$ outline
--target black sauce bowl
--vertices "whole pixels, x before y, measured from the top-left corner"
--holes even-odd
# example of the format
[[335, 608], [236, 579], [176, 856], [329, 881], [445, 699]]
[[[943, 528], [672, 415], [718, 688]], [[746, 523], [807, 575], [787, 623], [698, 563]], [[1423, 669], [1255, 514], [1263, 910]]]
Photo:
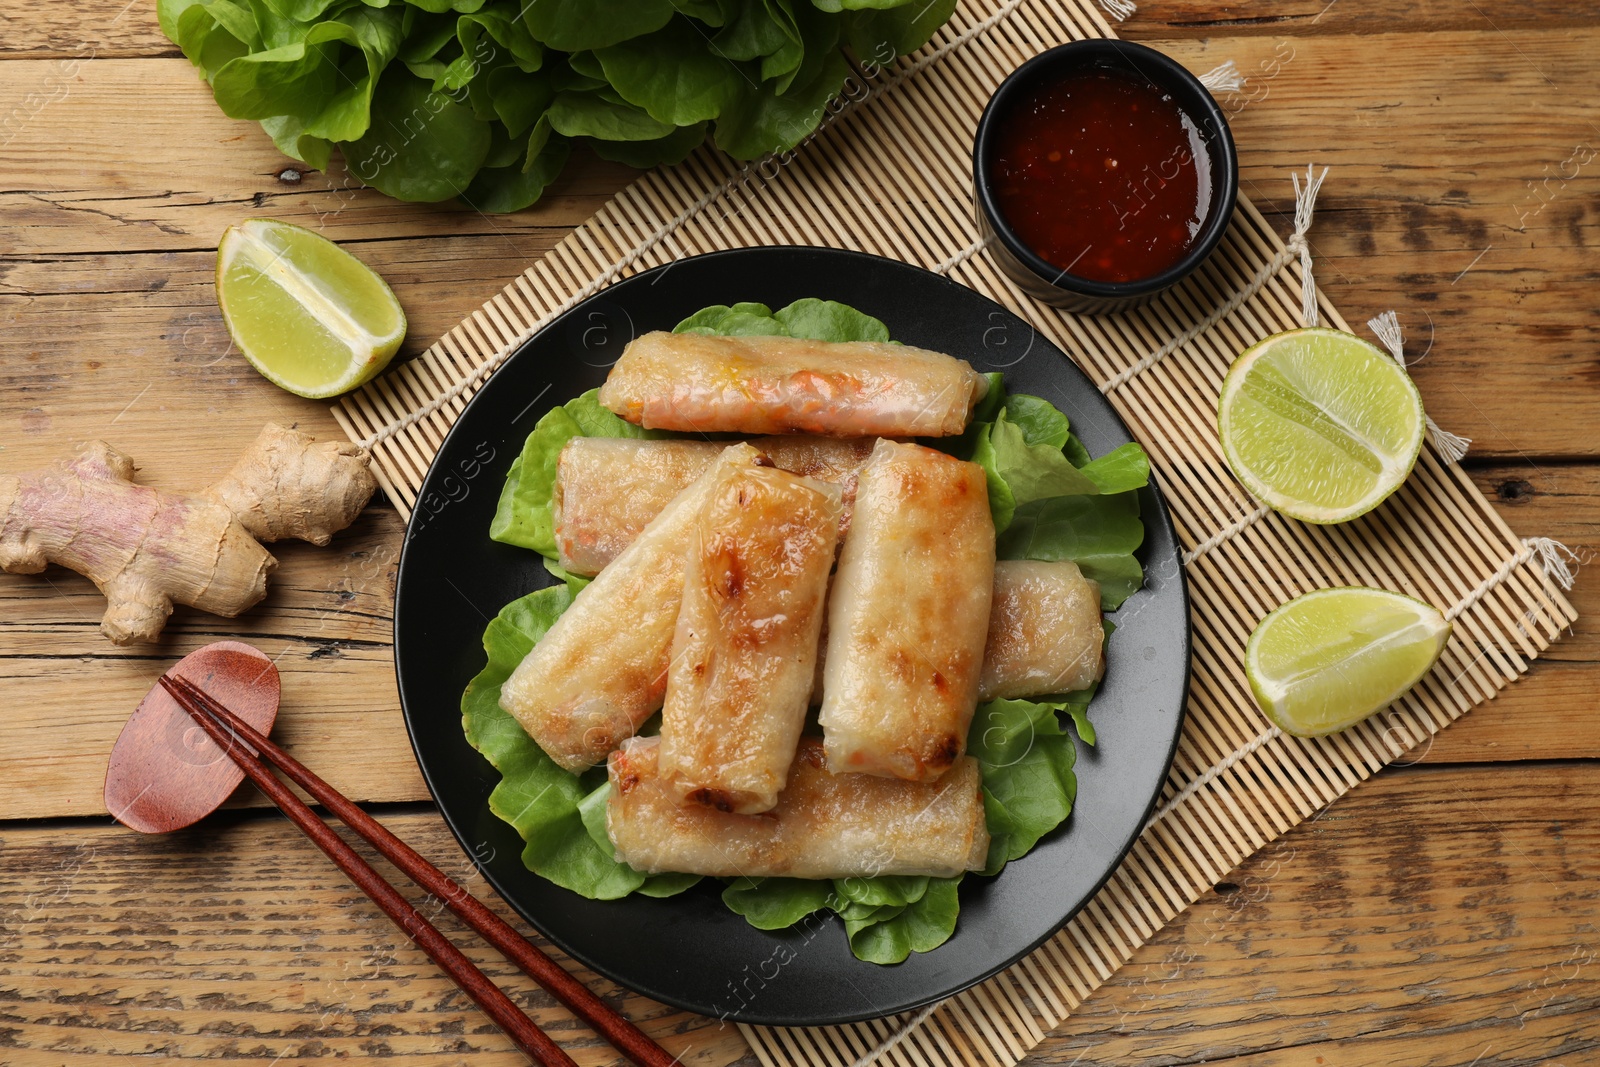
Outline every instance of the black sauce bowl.
[[[973, 153], [977, 222], [991, 253], [1004, 273], [1035, 299], [1078, 313], [1104, 313], [1143, 305], [1190, 274], [1214, 250], [1231, 221], [1238, 188], [1238, 166], [1234, 144], [1223, 110], [1197, 77], [1165, 54], [1146, 46], [1118, 40], [1096, 39], [1069, 43], [1047, 50], [1018, 67], [996, 90], [978, 123]], [[1020, 239], [998, 208], [991, 182], [996, 127], [1016, 101], [1034, 88], [1083, 69], [1098, 67], [1132, 71], [1165, 91], [1196, 124], [1210, 163], [1211, 197], [1209, 213], [1194, 243], [1180, 261], [1157, 275], [1126, 282], [1105, 282], [1073, 275], [1048, 263]]]

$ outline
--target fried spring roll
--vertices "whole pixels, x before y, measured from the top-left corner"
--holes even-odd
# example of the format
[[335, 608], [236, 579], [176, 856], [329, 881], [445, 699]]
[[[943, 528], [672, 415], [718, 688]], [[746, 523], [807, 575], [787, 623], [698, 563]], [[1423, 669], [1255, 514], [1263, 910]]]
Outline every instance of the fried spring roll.
[[677, 495], [628, 548], [587, 587], [520, 664], [502, 688], [501, 705], [560, 767], [577, 772], [601, 760], [663, 704], [669, 653], [681, 600], [686, 552], [694, 523], [721, 469], [753, 466], [762, 458], [754, 448], [741, 444], [727, 448], [708, 472]]
[[1034, 697], [1086, 688], [1100, 679], [1104, 668], [1104, 638], [1098, 583], [1084, 577], [1074, 562], [1008, 561], [997, 563], [984, 663], [979, 686], [979, 700]]
[[[555, 532], [561, 565], [574, 574], [596, 575], [628, 546], [674, 495], [706, 470], [726, 445], [702, 441], [577, 437], [568, 442], [560, 454], [554, 492]], [[756, 438], [748, 442], [770, 458], [779, 469], [843, 486], [845, 507], [841, 522], [841, 535], [847, 527], [857, 471], [867, 461], [875, 441], [871, 438], [845, 439], [794, 436]]]
[[757, 434], [811, 433], [832, 436], [947, 436], [962, 433], [988, 384], [967, 362], [926, 349], [875, 342], [834, 343], [784, 337], [727, 337], [659, 332], [648, 333], [630, 342], [599, 392], [600, 402], [620, 416], [643, 427], [696, 432], [735, 432]]
[[[1104, 671], [1104, 644], [1098, 583], [1083, 576], [1075, 562], [996, 561], [994, 589], [978, 699], [1029, 698], [1083, 689], [1100, 680]], [[819, 703], [823, 692], [827, 657], [819, 650], [811, 703]], [[826, 628], [821, 648], [825, 650]]]
[[709, 441], [654, 441], [579, 436], [570, 440], [560, 452], [553, 494], [555, 537], [561, 566], [574, 574], [595, 575], [626, 549], [673, 498], [708, 469], [725, 446]]
[[995, 537], [983, 468], [922, 446], [880, 441], [860, 476], [852, 526], [842, 549], [829, 605], [827, 657], [821, 713], [829, 769], [835, 773], [862, 772], [920, 781], [939, 777], [961, 757], [977, 698], [994, 585]]
[[839, 486], [768, 468], [727, 468], [718, 475], [692, 532], [662, 714], [659, 768], [670, 792], [682, 802], [707, 805], [726, 812], [757, 813], [772, 809], [784, 785], [805, 720], [829, 575], [833, 564], [841, 507]]
[[834, 775], [827, 771], [820, 741], [803, 737], [787, 785], [772, 812], [744, 816], [699, 806], [681, 807], [658, 773], [659, 738], [632, 738], [610, 757], [607, 830], [620, 861], [647, 873], [681, 872], [720, 877], [793, 877], [818, 879], [884, 875], [953, 876], [983, 867], [989, 844], [977, 762], [965, 756], [937, 783], [913, 783], [860, 774]]

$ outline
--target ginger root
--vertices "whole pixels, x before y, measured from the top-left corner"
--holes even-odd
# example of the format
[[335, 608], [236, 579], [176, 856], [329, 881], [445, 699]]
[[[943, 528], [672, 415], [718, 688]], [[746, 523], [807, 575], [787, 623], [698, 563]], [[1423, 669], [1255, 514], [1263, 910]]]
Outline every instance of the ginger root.
[[258, 542], [292, 537], [321, 545], [353, 521], [377, 488], [365, 450], [347, 443], [316, 443], [306, 434], [269, 423], [228, 473], [214, 485], [195, 496], [179, 496], [133, 483], [133, 460], [100, 440], [90, 443], [73, 460], [19, 476], [0, 475], [0, 571], [36, 574], [53, 562], [90, 578], [109, 601], [100, 629], [116, 645], [159, 635], [176, 602], [232, 618], [260, 601], [277, 562]]

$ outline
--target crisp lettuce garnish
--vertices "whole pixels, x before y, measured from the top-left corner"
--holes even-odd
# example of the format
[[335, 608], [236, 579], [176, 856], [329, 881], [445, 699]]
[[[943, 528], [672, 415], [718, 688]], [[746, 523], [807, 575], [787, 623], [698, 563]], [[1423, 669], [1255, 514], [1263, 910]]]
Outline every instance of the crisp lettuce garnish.
[[[1134, 443], [1092, 460], [1073, 435], [1066, 415], [1039, 397], [1006, 394], [1001, 374], [990, 374], [989, 387], [966, 434], [934, 444], [985, 467], [1001, 559], [1073, 560], [1102, 587], [1102, 607], [1114, 611], [1143, 581], [1135, 553], [1144, 538], [1135, 491], [1149, 480], [1148, 458]], [[660, 897], [680, 892], [700, 879], [681, 875], [645, 876], [615, 861], [604, 829], [607, 782], [603, 766], [575, 776], [556, 767], [498, 704], [500, 685], [587, 582], [545, 563], [565, 585], [537, 591], [506, 606], [484, 635], [489, 662], [462, 697], [467, 738], [504, 776], [490, 798], [491, 810], [518, 829], [527, 843], [522, 859], [532, 871], [585, 896], [606, 900], [636, 892]], [[996, 874], [1069, 818], [1076, 797], [1076, 739], [1092, 745], [1096, 736], [1086, 714], [1095, 689], [1034, 700], [996, 700], [978, 706], [966, 748], [980, 763], [991, 844], [984, 875]], [[733, 880], [722, 890], [724, 904], [761, 930], [783, 929], [821, 910], [839, 914], [856, 957], [885, 965], [939, 946], [955, 931], [960, 879], [878, 877], [819, 881], [777, 878]], [[512, 465], [490, 536], [556, 557], [551, 496], [560, 449], [574, 436], [655, 437], [603, 409], [592, 390], [543, 416]], [[890, 340], [884, 323], [842, 304], [808, 298], [776, 311], [758, 303], [713, 306], [684, 319], [676, 331], [727, 335], [784, 335], [830, 341]]]
[[1084, 574], [1100, 583], [1103, 610], [1114, 611], [1143, 584], [1143, 570], [1134, 554], [1143, 541], [1144, 531], [1137, 493], [1127, 492], [1110, 495], [1059, 497], [1030, 503], [1018, 510], [1011, 524], [997, 540], [997, 552], [1002, 559], [1071, 560], [1077, 563]]
[[[533, 592], [508, 604], [487, 627], [483, 641], [488, 663], [469, 684], [462, 698], [463, 725], [468, 741], [503, 775], [489, 799], [491, 812], [514, 827], [526, 842], [522, 858], [528, 869], [564, 887], [592, 899], [613, 899], [638, 891], [660, 896], [682, 891], [699, 879], [680, 875], [647, 876], [617, 862], [603, 831], [603, 790], [608, 789], [604, 766], [577, 776], [558, 767], [499, 705], [500, 689], [516, 667], [575, 597], [570, 585], [584, 580], [570, 577], [566, 583]], [[601, 821], [598, 839], [592, 829], [596, 802], [584, 803], [597, 794]]]
[[752, 302], [708, 307], [690, 316], [673, 328], [675, 333], [695, 333], [728, 336], [782, 336], [830, 342], [861, 341], [886, 342], [890, 340], [888, 329], [883, 322], [841, 303], [810, 298], [795, 302], [774, 313], [767, 305]]
[[336, 145], [359, 180], [403, 200], [436, 201], [457, 197], [483, 212], [516, 211], [534, 202], [563, 169], [574, 139], [586, 140], [599, 156], [641, 168], [681, 161], [711, 134], [719, 147], [742, 161], [791, 150], [813, 133], [852, 70], [839, 46], [849, 44], [859, 62], [878, 66], [921, 47], [951, 15], [956, 0], [373, 0], [157, 0], [158, 23], [210, 84], [219, 107], [231, 117], [258, 121], [283, 152], [325, 171]]
[[597, 399], [598, 389], [593, 389], [542, 416], [509, 469], [489, 534], [494, 540], [529, 548], [553, 560], [558, 556], [554, 537], [553, 492], [559, 455], [566, 443], [575, 436], [647, 438], [662, 436], [627, 422], [602, 406]]

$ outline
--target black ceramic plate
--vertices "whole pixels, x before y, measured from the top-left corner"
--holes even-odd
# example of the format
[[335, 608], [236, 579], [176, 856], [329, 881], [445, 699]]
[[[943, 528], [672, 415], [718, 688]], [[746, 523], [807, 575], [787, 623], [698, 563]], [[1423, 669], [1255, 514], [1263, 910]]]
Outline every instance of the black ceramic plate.
[[879, 966], [855, 959], [834, 916], [778, 933], [757, 931], [723, 906], [713, 879], [671, 899], [587, 900], [530, 874], [520, 863], [520, 837], [489, 811], [487, 800], [500, 775], [464, 741], [459, 704], [464, 686], [484, 665], [480, 633], [504, 603], [553, 581], [531, 551], [492, 542], [487, 534], [506, 469], [543, 413], [599, 384], [627, 341], [648, 330], [667, 329], [703, 306], [752, 300], [777, 308], [807, 296], [843, 301], [886, 322], [894, 339], [964, 357], [981, 371], [1004, 370], [1010, 391], [1042, 395], [1063, 410], [1091, 454], [1099, 455], [1131, 440], [1123, 424], [1090, 382], [1064, 355], [1000, 305], [945, 278], [893, 261], [848, 251], [767, 246], [710, 254], [631, 277], [578, 305], [527, 342], [486, 384], [456, 422], [428, 475], [408, 531], [398, 577], [395, 640], [400, 697], [418, 762], [447, 823], [501, 895], [549, 939], [596, 971], [648, 997], [703, 1014], [758, 1024], [830, 1025], [913, 1009], [971, 986], [1015, 961], [1058, 929], [1102, 884], [1133, 842], [1163, 782], [1178, 736], [1187, 683], [1189, 642], [1186, 594], [1172, 526], [1155, 488], [1143, 491], [1145, 584], [1116, 614], [1105, 681], [1090, 708], [1100, 744], [1079, 747], [1077, 807], [1069, 822], [993, 879], [970, 876], [962, 884], [959, 926], [947, 944], [895, 966]]

